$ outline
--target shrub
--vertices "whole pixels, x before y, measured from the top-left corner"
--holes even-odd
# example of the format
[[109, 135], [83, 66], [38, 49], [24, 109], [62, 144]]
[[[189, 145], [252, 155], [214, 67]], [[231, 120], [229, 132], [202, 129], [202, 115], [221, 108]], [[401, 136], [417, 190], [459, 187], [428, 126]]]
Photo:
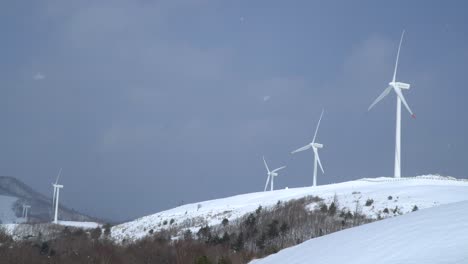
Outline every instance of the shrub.
[[257, 238], [256, 245], [257, 247], [262, 250], [265, 248], [266, 236], [266, 235], [263, 231], [261, 235], [258, 239]]
[[183, 238], [184, 236], [184, 240], [190, 240], [194, 237], [192, 235], [192, 231], [189, 229], [187, 229], [184, 233]]
[[176, 220], [172, 219], [170, 221], [170, 225], [172, 225], [175, 221]]
[[328, 208], [326, 204], [324, 203], [323, 202], [320, 206], [320, 211], [323, 213], [327, 213], [328, 212]]
[[237, 237], [237, 238], [232, 246], [232, 250], [233, 249], [236, 251], [241, 251], [244, 247], [244, 241], [243, 232], [240, 232]]
[[278, 224], [279, 224], [278, 220], [274, 220], [268, 225], [267, 229], [267, 233], [269, 238], [274, 238], [278, 236], [279, 235]]
[[197, 235], [199, 238], [203, 240], [208, 241], [211, 239], [211, 229], [207, 224], [205, 227], [201, 227], [197, 233]]
[[372, 199], [367, 199], [365, 205], [366, 206], [371, 206], [373, 204], [374, 200]]
[[109, 236], [111, 233], [111, 225], [109, 223], [105, 223], [107, 224], [103, 225], [104, 230], [104, 234], [105, 236]]
[[387, 213], [389, 213], [389, 209], [387, 208], [386, 207], [383, 211], [383, 213], [389, 214]]
[[336, 214], [337, 208], [335, 204], [335, 202], [332, 202], [329, 207], [328, 210], [328, 212], [330, 216], [334, 216]]
[[419, 208], [418, 209], [417, 205], [414, 205], [413, 209], [412, 210], [413, 212], [418, 210]]
[[262, 206], [261, 205], [255, 210], [257, 211], [255, 211], [257, 215], [260, 214], [261, 210], [262, 210]]
[[102, 234], [102, 231], [100, 227], [96, 227], [96, 228], [92, 230], [90, 234], [92, 239], [96, 240], [99, 239]]
[[167, 225], [168, 221], [166, 220], [164, 220], [163, 223], [163, 225]]
[[225, 231], [223, 234], [223, 235], [220, 241], [222, 245], [223, 244], [230, 242], [230, 235]]
[[227, 257], [221, 256], [223, 257], [219, 258], [217, 264], [230, 264], [232, 263], [230, 259]]
[[392, 200], [394, 198], [392, 196], [388, 196], [388, 200]]
[[256, 223], [256, 218], [253, 214], [249, 214], [249, 215], [245, 221], [244, 223], [246, 227], [250, 229], [254, 227]]
[[195, 264], [209, 264], [213, 263], [208, 259], [208, 257], [204, 255], [205, 256], [201, 256], [196, 259]]
[[289, 228], [287, 224], [288, 223], [283, 222], [280, 227], [280, 233], [283, 235], [285, 235]]
[[226, 218], [225, 217], [222, 221], [222, 224], [224, 227], [228, 225], [229, 224], [229, 220]]

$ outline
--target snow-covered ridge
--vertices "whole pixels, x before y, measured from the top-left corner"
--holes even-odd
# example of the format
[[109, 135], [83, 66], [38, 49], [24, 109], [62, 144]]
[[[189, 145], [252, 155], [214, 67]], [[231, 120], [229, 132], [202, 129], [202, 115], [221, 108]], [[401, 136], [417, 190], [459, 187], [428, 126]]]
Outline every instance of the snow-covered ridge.
[[[354, 211], [357, 203], [362, 213], [374, 218], [380, 217], [384, 218], [411, 212], [415, 206], [419, 209], [427, 208], [439, 205], [468, 200], [468, 181], [458, 180], [452, 177], [446, 177], [435, 175], [425, 175], [421, 176], [397, 179], [383, 177], [372, 179], [365, 179], [321, 186], [285, 189], [271, 192], [261, 192], [238, 195], [230, 197], [185, 205], [144, 217], [113, 227], [111, 233], [113, 238], [118, 241], [125, 239], [130, 241], [142, 238], [149, 234], [150, 230], [157, 231], [173, 227], [181, 229], [189, 228], [194, 229], [207, 225], [218, 225], [225, 218], [231, 221], [255, 210], [258, 206], [267, 207], [273, 206], [279, 201], [287, 201], [308, 196], [319, 196], [328, 204], [337, 196], [340, 208], [347, 208]], [[373, 200], [370, 205], [366, 206], [367, 200]]]
[[433, 175], [420, 175], [422, 176], [409, 177], [395, 178], [391, 177], [387, 177], [367, 178], [363, 178], [359, 180], [374, 182], [388, 182], [399, 181], [418, 180], [425, 179], [432, 180], [451, 181], [455, 181], [468, 182], [468, 179], [458, 179], [454, 177], [449, 176]]
[[[468, 263], [468, 200], [419, 211], [403, 216], [376, 222], [348, 229], [310, 240], [296, 246], [288, 248], [262, 259], [249, 262], [253, 264], [278, 264], [282, 263], [295, 264], [317, 263], [338, 264], [371, 264], [376, 263], [387, 264], [402, 263], [411, 264], [422, 263], [429, 264], [452, 263]], [[337, 245], [339, 253], [337, 254]]]

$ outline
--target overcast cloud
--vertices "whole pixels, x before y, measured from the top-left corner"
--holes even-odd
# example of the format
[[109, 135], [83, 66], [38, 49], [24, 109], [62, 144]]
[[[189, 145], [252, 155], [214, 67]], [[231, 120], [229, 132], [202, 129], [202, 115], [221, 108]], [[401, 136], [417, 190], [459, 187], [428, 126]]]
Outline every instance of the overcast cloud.
[[413, 121], [407, 112], [403, 112], [402, 135], [402, 170], [404, 176], [436, 173], [464, 178], [468, 176], [466, 158], [468, 126], [466, 76], [468, 65], [468, 32], [465, 2], [435, 3], [424, 1], [362, 2], [358, 5], [343, 1], [256, 1], [226, 2], [205, 0], [195, 1], [5, 1], [0, 4], [0, 27], [2, 34], [0, 54], [0, 96], [2, 128], [0, 135], [0, 174], [17, 177], [44, 194], [52, 194], [51, 183], [62, 166], [63, 201], [68, 206], [93, 215], [118, 220], [131, 219], [185, 203], [262, 190], [266, 176], [261, 158], [264, 154], [271, 167], [288, 165], [275, 184], [278, 188], [307, 186], [312, 184], [312, 153], [288, 154], [293, 150], [311, 141], [321, 109], [326, 109], [317, 139], [325, 145], [321, 157], [326, 174], [318, 176], [320, 184], [393, 174], [395, 99], [393, 94], [367, 113], [368, 106], [383, 90], [391, 79], [398, 42], [402, 29], [407, 31], [401, 53], [398, 79], [413, 86], [404, 94], [418, 118]]

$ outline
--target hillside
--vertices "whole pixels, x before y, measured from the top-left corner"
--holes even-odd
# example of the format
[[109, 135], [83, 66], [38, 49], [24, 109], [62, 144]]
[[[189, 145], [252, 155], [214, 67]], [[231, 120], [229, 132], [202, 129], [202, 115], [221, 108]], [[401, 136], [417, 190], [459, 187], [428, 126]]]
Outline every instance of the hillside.
[[423, 263], [427, 264], [446, 263], [468, 263], [468, 201], [464, 201], [423, 210], [399, 217], [384, 220], [348, 229], [310, 240], [298, 245], [284, 250], [260, 260], [253, 260], [250, 264], [278, 264], [287, 263], [291, 264], [314, 263], [340, 264], [345, 263], [351, 264], [396, 263]]
[[[185, 229], [197, 230], [201, 227], [207, 225], [219, 225], [224, 218], [231, 221], [256, 210], [259, 206], [268, 207], [274, 206], [278, 201], [288, 201], [294, 199], [298, 199], [308, 196], [317, 196], [325, 200], [325, 203], [331, 203], [335, 196], [338, 200], [339, 208], [347, 208], [351, 211], [358, 210], [363, 214], [371, 218], [385, 218], [410, 212], [416, 207], [422, 209], [445, 204], [468, 200], [468, 181], [446, 177], [429, 175], [401, 179], [387, 178], [379, 178], [365, 179], [321, 186], [278, 190], [271, 192], [262, 192], [239, 195], [230, 197], [185, 205], [144, 217], [116, 226], [112, 228], [112, 237], [119, 242], [125, 239], [130, 241], [139, 239], [148, 235], [148, 230], [157, 231], [170, 228], [175, 228], [181, 232]], [[314, 208], [317, 204], [310, 204], [309, 207]], [[373, 200], [370, 206], [368, 200]]]
[[[0, 176], [0, 221], [5, 224], [10, 223], [20, 222], [24, 221], [21, 217], [22, 211], [22, 204], [25, 203], [31, 205], [29, 216], [31, 222], [49, 222], [52, 218], [52, 207], [51, 202], [52, 198], [37, 192], [27, 185], [16, 178], [5, 176]], [[63, 206], [59, 205], [59, 210], [60, 218], [62, 219], [78, 221], [93, 221], [94, 219], [86, 215], [70, 209]]]

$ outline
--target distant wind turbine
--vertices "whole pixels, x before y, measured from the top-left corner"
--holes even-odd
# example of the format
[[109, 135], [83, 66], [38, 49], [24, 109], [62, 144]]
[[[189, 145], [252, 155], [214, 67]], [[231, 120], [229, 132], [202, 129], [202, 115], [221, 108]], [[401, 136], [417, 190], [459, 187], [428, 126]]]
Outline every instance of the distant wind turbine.
[[56, 182], [51, 185], [54, 187], [53, 200], [53, 209], [55, 210], [54, 215], [54, 219], [53, 223], [57, 224], [58, 222], [58, 211], [59, 195], [60, 189], [64, 187], [63, 185], [59, 185], [58, 183], [62, 170], [62, 168], [60, 168], [59, 173], [57, 177]]
[[[264, 191], [266, 191], [268, 184], [269, 180], [271, 183], [271, 191], [275, 190], [274, 189], [274, 177], [277, 177], [278, 175], [278, 171], [285, 168], [287, 166], [283, 166], [273, 170], [274, 171], [270, 171], [266, 161], [264, 157], [263, 158], [264, 164], [266, 168], [267, 172], [267, 180], [265, 186]], [[271, 182], [270, 180], [271, 178]]]
[[23, 204], [22, 207], [23, 207], [23, 211], [22, 218], [26, 219], [25, 220], [26, 223], [28, 221], [28, 217], [29, 209], [32, 207], [29, 205]]
[[368, 109], [369, 110], [386, 96], [393, 90], [396, 93], [397, 97], [396, 125], [396, 135], [395, 154], [394, 177], [399, 179], [401, 176], [401, 103], [403, 103], [405, 107], [414, 119], [416, 117], [408, 105], [402, 92], [402, 89], [410, 89], [410, 84], [399, 82], [396, 81], [396, 76], [399, 58], [399, 54], [405, 31], [403, 31], [401, 37], [398, 49], [396, 60], [395, 67], [392, 80], [389, 85], [376, 100], [372, 103]]
[[310, 148], [312, 148], [312, 149], [314, 153], [314, 161], [313, 182], [313, 186], [316, 186], [317, 176], [317, 164], [319, 165], [322, 172], [324, 175], [324, 172], [320, 159], [318, 152], [318, 148], [323, 148], [323, 144], [317, 143], [315, 141], [320, 124], [324, 112], [323, 108], [318, 122], [312, 142], [307, 145], [296, 150], [290, 153], [292, 154], [306, 150]]

